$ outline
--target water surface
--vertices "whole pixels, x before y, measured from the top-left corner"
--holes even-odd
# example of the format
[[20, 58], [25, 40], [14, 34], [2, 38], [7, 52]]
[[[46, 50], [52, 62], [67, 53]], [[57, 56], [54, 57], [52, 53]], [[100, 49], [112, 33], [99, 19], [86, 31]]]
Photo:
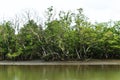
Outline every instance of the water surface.
[[77, 65], [79, 66], [75, 65], [74, 66], [70, 65], [72, 66], [68, 65], [70, 66], [0, 66], [0, 80], [120, 80], [120, 66], [102, 66], [104, 65], [100, 66], [83, 66]]

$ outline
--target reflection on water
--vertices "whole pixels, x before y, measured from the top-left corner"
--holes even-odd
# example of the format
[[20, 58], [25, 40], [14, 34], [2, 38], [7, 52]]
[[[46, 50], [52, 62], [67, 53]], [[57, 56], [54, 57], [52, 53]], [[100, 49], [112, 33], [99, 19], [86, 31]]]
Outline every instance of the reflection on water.
[[120, 80], [120, 66], [0, 66], [0, 79], [3, 80]]

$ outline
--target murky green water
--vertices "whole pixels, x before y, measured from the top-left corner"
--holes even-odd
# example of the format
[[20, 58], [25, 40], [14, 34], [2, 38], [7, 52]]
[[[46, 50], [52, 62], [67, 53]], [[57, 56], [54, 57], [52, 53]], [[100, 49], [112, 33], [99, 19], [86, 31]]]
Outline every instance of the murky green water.
[[120, 66], [0, 66], [0, 80], [120, 80]]

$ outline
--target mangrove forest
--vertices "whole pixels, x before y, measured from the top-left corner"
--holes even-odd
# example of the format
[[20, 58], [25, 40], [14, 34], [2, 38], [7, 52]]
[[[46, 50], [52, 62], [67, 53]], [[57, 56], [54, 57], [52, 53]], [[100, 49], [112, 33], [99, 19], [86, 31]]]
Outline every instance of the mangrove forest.
[[47, 12], [46, 18], [47, 18], [44, 23], [45, 24], [38, 24], [34, 19], [28, 18], [27, 22], [22, 25], [17, 26], [17, 28], [13, 21], [5, 21], [1, 23], [0, 24], [0, 60], [36, 60], [55, 61], [74, 60], [98, 59], [120, 59], [120, 21], [115, 21], [101, 22], [91, 23], [88, 18], [84, 15], [83, 10], [82, 8], [76, 10], [76, 12], [68, 11], [60, 11], [56, 18], [54, 15], [53, 7], [51, 7], [47, 9], [46, 14]]

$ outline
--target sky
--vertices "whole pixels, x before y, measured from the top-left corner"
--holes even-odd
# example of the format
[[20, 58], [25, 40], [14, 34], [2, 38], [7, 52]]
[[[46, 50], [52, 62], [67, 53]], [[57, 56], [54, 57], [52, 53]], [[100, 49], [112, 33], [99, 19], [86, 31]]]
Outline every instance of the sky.
[[56, 13], [60, 11], [61, 10], [67, 11], [69, 10], [74, 11], [79, 8], [83, 8], [84, 14], [88, 17], [91, 22], [105, 22], [111, 20], [115, 20], [113, 21], [120, 20], [120, 4], [119, 6], [120, 0], [0, 0], [0, 20], [4, 19], [8, 19], [13, 17], [18, 14], [28, 10], [33, 10], [38, 13], [38, 15], [42, 17], [42, 18], [46, 16], [45, 15], [44, 13], [47, 8], [51, 6], [53, 6], [55, 10]]

